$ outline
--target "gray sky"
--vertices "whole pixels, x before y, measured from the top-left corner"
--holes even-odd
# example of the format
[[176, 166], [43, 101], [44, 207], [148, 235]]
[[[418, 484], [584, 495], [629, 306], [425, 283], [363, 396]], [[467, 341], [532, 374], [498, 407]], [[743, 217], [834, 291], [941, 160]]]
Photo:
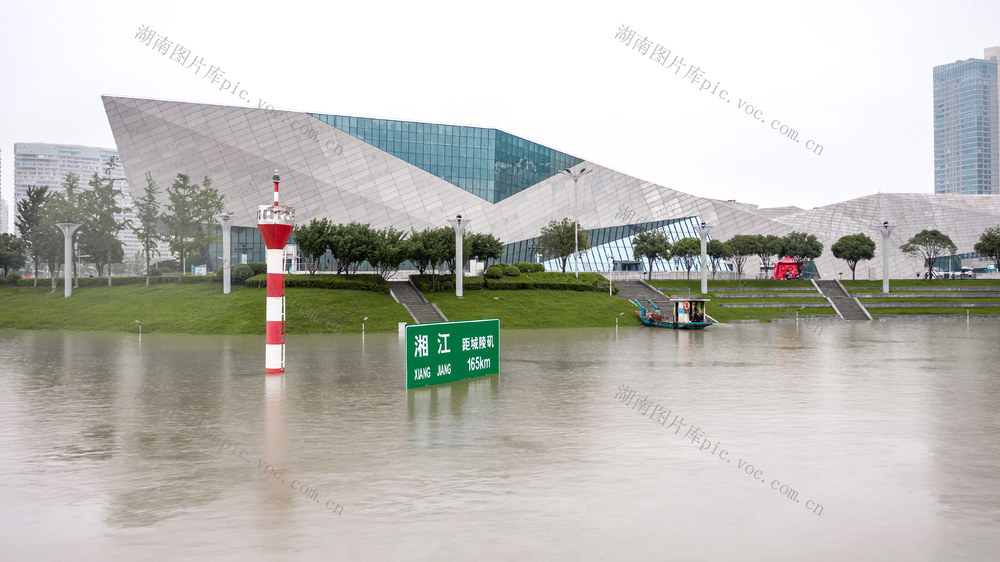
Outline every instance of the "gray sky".
[[[302, 2], [55, 2], [10, 2], [0, 18], [0, 64], [6, 81], [0, 92], [0, 142], [4, 199], [12, 200], [14, 142], [44, 142], [114, 147], [100, 95], [108, 94], [255, 107], [262, 102], [281, 109], [500, 128], [511, 133], [643, 179], [696, 195], [775, 206], [794, 205], [809, 208], [877, 192], [932, 192], [932, 66], [983, 55], [983, 48], [1000, 44], [1000, 1], [916, 2], [662, 2]], [[143, 24], [188, 49], [248, 93], [245, 102], [134, 38]], [[658, 43], [685, 61], [677, 76], [650, 58]], [[644, 54], [614, 38], [623, 24], [653, 43]], [[798, 130], [798, 144], [770, 128], [775, 119]], [[695, 66], [714, 88], [683, 78]], [[807, 140], [823, 146], [820, 156], [807, 149]]]

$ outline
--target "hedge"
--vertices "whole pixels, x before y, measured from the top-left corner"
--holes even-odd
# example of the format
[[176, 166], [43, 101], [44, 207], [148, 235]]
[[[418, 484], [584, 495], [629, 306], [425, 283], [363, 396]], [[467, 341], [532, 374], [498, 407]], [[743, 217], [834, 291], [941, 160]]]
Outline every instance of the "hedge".
[[[421, 275], [417, 274], [413, 274], [408, 277], [420, 291], [425, 293], [429, 292], [433, 292], [433, 276], [428, 274]], [[437, 287], [439, 292], [455, 291], [455, 275], [437, 275]], [[463, 290], [481, 290], [484, 286], [484, 281], [482, 277], [475, 276], [471, 277], [468, 276], [463, 278]]]
[[[141, 276], [112, 276], [112, 286], [135, 284], [145, 284], [145, 275]], [[107, 286], [107, 276], [100, 277], [77, 277], [79, 287], [102, 286]], [[178, 280], [177, 275], [173, 274], [156, 276], [151, 274], [150, 279], [150, 284], [174, 283]], [[214, 282], [214, 276], [204, 275], [184, 275], [182, 283]], [[16, 285], [31, 287], [33, 283], [33, 278], [21, 278]], [[51, 280], [47, 278], [38, 278], [38, 287], [51, 287]], [[58, 278], [58, 286], [62, 286], [63, 278]]]
[[[311, 276], [306, 274], [285, 275], [285, 286], [291, 288], [315, 288], [345, 290], [356, 290], [367, 291], [387, 295], [390, 291], [388, 284], [381, 283], [381, 277], [376, 274], [355, 274], [348, 279], [345, 275], [335, 274], [326, 274]], [[257, 274], [246, 280], [245, 285], [254, 288], [265, 288], [267, 284], [267, 274]]]
[[[549, 289], [560, 290], [589, 291], [608, 291], [608, 281], [604, 276], [594, 273], [581, 273], [578, 280], [572, 273], [549, 272], [547, 273], [524, 273], [517, 277], [510, 277], [506, 276], [500, 279], [485, 279], [486, 289], [497, 290]], [[613, 287], [613, 292], [617, 293], [617, 287]]]

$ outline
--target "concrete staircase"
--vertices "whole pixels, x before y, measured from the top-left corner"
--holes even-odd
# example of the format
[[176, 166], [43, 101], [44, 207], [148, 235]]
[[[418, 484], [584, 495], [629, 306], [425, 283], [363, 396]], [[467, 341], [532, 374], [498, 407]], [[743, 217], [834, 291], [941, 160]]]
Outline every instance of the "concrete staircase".
[[416, 323], [446, 322], [447, 318], [441, 312], [436, 305], [429, 303], [420, 291], [409, 281], [389, 281], [392, 296], [404, 306], [413, 318]]
[[669, 297], [642, 281], [616, 281], [615, 284], [619, 289], [617, 295], [619, 297], [631, 301], [635, 299], [648, 308], [647, 303], [647, 299], [652, 301], [662, 307]]
[[813, 283], [816, 287], [830, 303], [837, 312], [840, 317], [846, 320], [871, 320], [872, 318], [868, 312], [854, 297], [850, 296], [838, 280], [815, 280], [814, 278]]

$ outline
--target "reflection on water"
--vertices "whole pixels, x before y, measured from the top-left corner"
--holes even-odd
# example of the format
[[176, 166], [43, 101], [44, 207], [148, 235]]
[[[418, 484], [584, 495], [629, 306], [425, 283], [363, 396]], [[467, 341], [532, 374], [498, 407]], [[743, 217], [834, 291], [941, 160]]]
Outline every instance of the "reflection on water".
[[[998, 324], [828, 323], [820, 331], [793, 325], [717, 326], [702, 332], [643, 329], [505, 331], [500, 375], [405, 391], [401, 342], [396, 335], [297, 336], [288, 342], [288, 375], [264, 378], [260, 337], [197, 337], [137, 335], [0, 331], [0, 461], [6, 469], [2, 497], [10, 515], [0, 527], [0, 540], [9, 559], [144, 558], [439, 560], [446, 559], [723, 559], [990, 559], [1000, 548], [1000, 360]], [[633, 401], [615, 397], [624, 385], [637, 391]], [[680, 431], [652, 415], [668, 410]], [[798, 501], [780, 493], [781, 484], [795, 489]], [[694, 427], [703, 441], [684, 440]], [[818, 516], [806, 501], [823, 505]]]

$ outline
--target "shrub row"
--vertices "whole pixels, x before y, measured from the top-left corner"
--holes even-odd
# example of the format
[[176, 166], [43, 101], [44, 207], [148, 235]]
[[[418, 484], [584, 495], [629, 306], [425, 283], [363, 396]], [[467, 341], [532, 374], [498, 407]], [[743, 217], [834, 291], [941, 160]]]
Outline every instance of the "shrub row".
[[[409, 276], [410, 281], [422, 292], [433, 292], [433, 280], [434, 276], [427, 274], [422, 275], [414, 274]], [[455, 275], [437, 275], [437, 287], [439, 292], [455, 291]], [[481, 290], [484, 286], [484, 278], [476, 276], [474, 277], [465, 277], [463, 280], [463, 290]]]
[[519, 262], [515, 262], [513, 265], [517, 267], [522, 273], [531, 273], [546, 272], [543, 264], [539, 263]]
[[[545, 289], [584, 291], [608, 291], [608, 280], [601, 275], [594, 273], [581, 273], [578, 280], [574, 274], [555, 272], [546, 273], [531, 273], [523, 274], [517, 277], [504, 276], [500, 278], [486, 278], [485, 283], [487, 289], [498, 290]], [[617, 287], [613, 287], [613, 292], [617, 293]]]
[[[381, 279], [377, 274], [355, 274], [348, 279], [345, 275], [333, 274], [316, 275], [311, 277], [307, 274], [293, 274], [285, 276], [285, 286], [292, 288], [315, 288], [345, 290], [356, 290], [367, 291], [387, 295], [390, 291], [389, 285], [380, 283]], [[245, 282], [248, 287], [257, 288], [265, 288], [267, 284], [267, 273], [250, 276]]]
[[[116, 276], [111, 279], [113, 286], [145, 283], [145, 276]], [[81, 277], [77, 278], [79, 287], [100, 286], [107, 286], [107, 276], [102, 277]], [[167, 283], [174, 283], [178, 281], [177, 274], [168, 275], [150, 276], [150, 284]], [[213, 281], [212, 276], [196, 275], [184, 275], [181, 283], [191, 283], [208, 282]], [[22, 278], [17, 281], [17, 286], [33, 286], [33, 278]], [[51, 282], [50, 278], [38, 278], [38, 287], [51, 286]], [[58, 282], [60, 286], [63, 280], [60, 278]]]

